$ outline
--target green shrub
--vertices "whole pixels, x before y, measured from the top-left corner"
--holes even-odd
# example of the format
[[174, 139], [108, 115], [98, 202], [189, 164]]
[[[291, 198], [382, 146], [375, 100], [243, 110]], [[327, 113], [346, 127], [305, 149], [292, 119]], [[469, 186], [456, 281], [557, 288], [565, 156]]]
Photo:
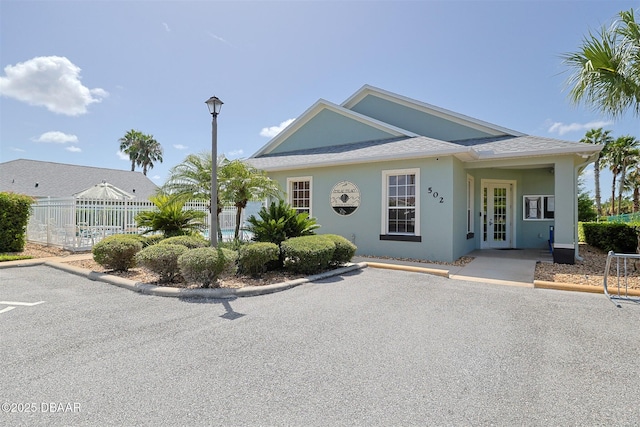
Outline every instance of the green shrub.
[[0, 194], [0, 252], [20, 252], [24, 250], [26, 239], [26, 229], [30, 213], [30, 209], [33, 199], [28, 196], [4, 192]]
[[239, 271], [254, 276], [258, 276], [265, 272], [269, 263], [279, 259], [279, 248], [276, 244], [269, 242], [258, 242], [241, 246], [238, 252], [238, 257]]
[[342, 236], [333, 234], [324, 234], [320, 236], [330, 239], [334, 243], [335, 247], [335, 251], [331, 260], [331, 264], [335, 266], [344, 264], [350, 262], [354, 255], [357, 249], [356, 245], [355, 245], [347, 239]]
[[204, 226], [203, 221], [206, 216], [205, 212], [188, 209], [184, 209], [184, 200], [164, 194], [158, 194], [149, 198], [155, 205], [157, 209], [149, 211], [143, 211], [138, 213], [135, 218], [138, 226], [147, 228], [149, 232], [161, 231], [167, 237], [192, 234], [200, 230]]
[[161, 234], [154, 234], [150, 235], [147, 235], [141, 236], [141, 241], [143, 245], [143, 247], [154, 245], [164, 240], [165, 236]]
[[300, 214], [288, 204], [281, 200], [278, 203], [272, 202], [268, 208], [262, 207], [258, 214], [259, 218], [252, 215], [246, 220], [249, 225], [245, 228], [254, 235], [252, 240], [262, 242], [270, 242], [278, 245], [285, 240], [290, 238], [311, 235], [315, 234], [314, 230], [320, 227], [314, 218], [310, 218], [306, 212]]
[[331, 263], [336, 247], [332, 240], [320, 235], [321, 236], [306, 236], [289, 239], [281, 243], [281, 249], [284, 260], [284, 267], [292, 272], [304, 274], [313, 274], [328, 269]]
[[202, 247], [188, 250], [178, 258], [178, 266], [183, 277], [189, 282], [199, 283], [204, 287], [215, 287], [219, 276], [224, 273], [232, 270], [238, 253], [227, 249], [222, 248]]
[[186, 246], [175, 244], [164, 244], [164, 243], [146, 247], [136, 254], [136, 262], [140, 265], [158, 274], [160, 277], [159, 281], [162, 283], [172, 282], [180, 272], [177, 261], [180, 256], [189, 250]]
[[638, 244], [638, 233], [636, 227], [626, 223], [598, 222], [590, 222], [581, 224], [584, 236], [584, 241], [588, 244], [606, 251], [613, 251], [617, 253], [636, 253]]
[[135, 255], [141, 250], [143, 245], [137, 237], [133, 235], [114, 235], [105, 238], [96, 244], [92, 250], [94, 260], [104, 268], [119, 271], [125, 271], [135, 266]]
[[209, 245], [206, 239], [200, 235], [184, 235], [182, 236], [176, 236], [163, 239], [158, 243], [163, 244], [174, 244], [186, 246], [187, 248], [192, 249], [206, 247]]

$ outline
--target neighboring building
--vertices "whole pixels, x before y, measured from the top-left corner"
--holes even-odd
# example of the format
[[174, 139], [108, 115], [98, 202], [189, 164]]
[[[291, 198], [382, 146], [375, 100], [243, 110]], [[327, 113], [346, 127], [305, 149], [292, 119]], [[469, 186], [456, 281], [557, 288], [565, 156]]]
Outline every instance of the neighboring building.
[[146, 200], [155, 193], [158, 187], [149, 179], [140, 172], [83, 166], [31, 160], [19, 159], [11, 161], [0, 163], [0, 192], [11, 192], [28, 195], [36, 198], [53, 197], [70, 197], [92, 186], [105, 181], [135, 196], [135, 200]]
[[579, 172], [596, 158], [602, 146], [527, 135], [366, 85], [339, 106], [321, 99], [247, 161], [266, 172], [286, 189], [288, 201], [299, 210], [309, 212], [322, 226], [319, 232], [339, 234], [353, 241], [362, 255], [403, 257], [450, 262], [476, 249], [544, 248], [549, 246], [550, 227], [554, 227], [554, 255], [566, 262], [572, 263], [577, 252], [577, 181]]

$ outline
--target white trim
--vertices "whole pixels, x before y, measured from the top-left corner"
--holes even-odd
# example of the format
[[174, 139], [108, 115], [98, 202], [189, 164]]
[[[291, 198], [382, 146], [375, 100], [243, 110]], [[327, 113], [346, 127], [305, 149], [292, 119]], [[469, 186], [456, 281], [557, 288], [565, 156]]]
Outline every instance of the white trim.
[[366, 84], [340, 105], [346, 108], [350, 109], [367, 96], [371, 95], [417, 110], [463, 125], [485, 132], [495, 135], [500, 135], [504, 134], [516, 136], [525, 136], [523, 133], [506, 128], [445, 109], [397, 94]]
[[467, 234], [474, 233], [475, 227], [475, 178], [471, 175], [467, 174], [467, 193], [466, 197], [467, 201]]
[[321, 98], [309, 108], [299, 117], [250, 157], [256, 157], [271, 152], [289, 137], [323, 110], [329, 110], [343, 116], [367, 125], [379, 130], [390, 133], [391, 137], [398, 136], [416, 137], [421, 136], [412, 132], [383, 122], [345, 108], [325, 100]]
[[309, 181], [309, 217], [312, 217], [313, 207], [313, 176], [301, 176], [299, 177], [287, 177], [286, 181], [287, 183], [287, 201], [293, 208], [298, 209], [293, 205], [293, 201], [291, 191], [291, 187], [292, 183], [297, 182], [304, 182]]
[[[381, 206], [381, 235], [398, 235], [421, 236], [420, 223], [420, 168], [408, 168], [404, 169], [383, 170], [381, 174], [382, 179], [381, 192], [381, 197], [382, 201]], [[395, 175], [415, 175], [415, 216], [414, 233], [389, 233], [388, 228], [388, 177]]]

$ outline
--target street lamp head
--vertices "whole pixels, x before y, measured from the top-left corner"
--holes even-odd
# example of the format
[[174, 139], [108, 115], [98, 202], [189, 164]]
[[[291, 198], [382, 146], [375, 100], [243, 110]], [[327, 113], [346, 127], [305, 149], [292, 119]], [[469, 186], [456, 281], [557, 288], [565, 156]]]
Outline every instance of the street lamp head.
[[221, 100], [214, 96], [208, 99], [208, 100], [204, 102], [206, 103], [210, 112], [213, 116], [217, 116], [220, 112], [223, 103]]

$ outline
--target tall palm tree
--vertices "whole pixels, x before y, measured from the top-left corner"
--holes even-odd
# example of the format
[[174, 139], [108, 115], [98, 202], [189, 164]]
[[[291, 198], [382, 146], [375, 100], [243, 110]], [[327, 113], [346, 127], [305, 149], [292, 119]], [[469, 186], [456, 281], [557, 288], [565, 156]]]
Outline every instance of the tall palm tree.
[[610, 215], [614, 215], [616, 182], [619, 175], [619, 188], [617, 212], [619, 215], [620, 211], [621, 201], [625, 183], [627, 170], [636, 160], [640, 153], [639, 147], [640, 141], [632, 136], [629, 135], [616, 138], [613, 142], [608, 145], [605, 160], [609, 167], [613, 175], [612, 188], [612, 193]]
[[138, 155], [140, 148], [141, 143], [144, 139], [145, 135], [141, 132], [133, 129], [131, 129], [123, 137], [119, 139], [120, 145], [120, 149], [123, 153], [128, 154], [131, 161], [131, 171], [133, 172], [137, 163]]
[[601, 196], [600, 187], [600, 165], [602, 157], [606, 154], [606, 146], [613, 141], [613, 137], [610, 136], [611, 131], [609, 130], [605, 131], [601, 128], [589, 130], [580, 141], [584, 143], [597, 144], [603, 145], [605, 147], [600, 152], [594, 163], [594, 173], [595, 195], [596, 211], [597, 209], [598, 216], [602, 216]]
[[640, 117], [640, 24], [636, 21], [633, 9], [619, 13], [619, 19], [609, 28], [604, 27], [596, 34], [590, 32], [577, 52], [563, 54], [564, 63], [574, 71], [566, 83], [571, 87], [569, 95], [572, 102], [576, 104], [583, 102], [597, 110], [614, 117], [622, 116], [627, 110], [631, 110], [635, 116]]
[[136, 153], [136, 165], [143, 167], [143, 174], [146, 176], [149, 169], [153, 168], [155, 161], [163, 162], [162, 156], [163, 152], [161, 145], [154, 139], [152, 135], [143, 135], [143, 137], [140, 141]]
[[224, 202], [233, 203], [236, 208], [236, 218], [234, 235], [235, 239], [239, 239], [239, 234], [242, 210], [246, 208], [248, 201], [263, 200], [271, 196], [278, 197], [281, 191], [280, 187], [277, 182], [268, 177], [264, 171], [257, 169], [241, 160], [234, 160], [226, 163], [221, 170], [220, 176], [222, 195]]

